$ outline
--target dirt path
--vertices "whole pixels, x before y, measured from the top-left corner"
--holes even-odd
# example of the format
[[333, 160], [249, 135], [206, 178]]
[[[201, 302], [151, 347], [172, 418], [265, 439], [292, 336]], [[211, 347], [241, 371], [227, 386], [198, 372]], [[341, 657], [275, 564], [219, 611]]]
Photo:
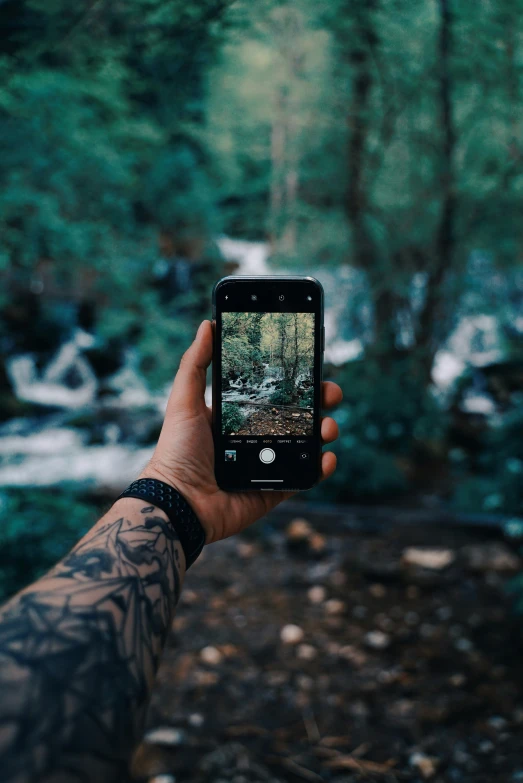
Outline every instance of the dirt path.
[[[188, 783], [243, 783], [289, 781], [352, 783], [359, 781], [433, 781], [437, 783], [508, 783], [523, 780], [523, 698], [521, 653], [523, 617], [514, 615], [504, 586], [518, 563], [509, 551], [473, 532], [421, 527], [398, 528], [385, 535], [320, 535], [293, 545], [266, 520], [253, 530], [259, 539], [236, 538], [211, 546], [189, 573], [149, 716], [150, 728], [166, 727], [162, 740], [142, 745], [136, 761], [141, 781], [164, 772]], [[441, 545], [442, 537], [447, 548], [438, 570], [409, 564], [407, 548]]]

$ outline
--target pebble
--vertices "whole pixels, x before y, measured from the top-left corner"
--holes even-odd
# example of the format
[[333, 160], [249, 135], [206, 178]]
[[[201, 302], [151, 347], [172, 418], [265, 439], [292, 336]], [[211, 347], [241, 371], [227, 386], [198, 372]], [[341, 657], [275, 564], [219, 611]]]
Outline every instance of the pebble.
[[479, 744], [478, 749], [480, 753], [485, 754], [491, 753], [494, 749], [494, 743], [487, 739], [482, 741]]
[[408, 566], [415, 566], [431, 570], [442, 570], [450, 565], [454, 562], [455, 556], [453, 551], [449, 549], [436, 549], [409, 547], [402, 553], [402, 563]]
[[420, 752], [417, 752], [412, 754], [409, 760], [409, 764], [420, 773], [423, 779], [427, 780], [431, 778], [436, 774], [437, 766], [437, 759], [428, 756]]
[[296, 542], [306, 539], [313, 533], [313, 529], [307, 520], [301, 518], [297, 518], [292, 520], [286, 530], [286, 535], [288, 540]]
[[451, 607], [446, 606], [442, 606], [436, 610], [436, 614], [439, 620], [446, 621], [450, 619], [453, 615], [453, 611]]
[[172, 746], [179, 746], [184, 740], [184, 732], [176, 728], [168, 726], [162, 726], [149, 730], [144, 736], [144, 742], [150, 744]]
[[211, 665], [217, 665], [221, 662], [223, 657], [220, 651], [216, 648], [211, 646], [207, 646], [201, 650], [200, 655], [201, 660], [205, 663]]
[[296, 684], [300, 690], [309, 691], [313, 689], [314, 685], [314, 679], [306, 675], [299, 675], [296, 680]]
[[313, 533], [309, 539], [309, 545], [310, 551], [314, 554], [319, 555], [326, 551], [327, 543], [325, 537], [318, 533]]
[[436, 626], [429, 623], [423, 623], [420, 627], [420, 633], [421, 637], [426, 639], [431, 638], [435, 634], [437, 630]]
[[188, 720], [189, 725], [195, 728], [198, 728], [202, 726], [204, 722], [204, 716], [199, 713], [193, 713], [189, 715]]
[[182, 603], [189, 605], [191, 605], [197, 602], [199, 598], [197, 593], [194, 591], [189, 589], [185, 589], [182, 593], [181, 598]]
[[492, 716], [488, 721], [489, 726], [499, 731], [504, 729], [507, 725], [506, 719], [501, 716]]
[[297, 649], [297, 657], [303, 660], [313, 660], [317, 655], [317, 651], [315, 647], [311, 645], [307, 644], [300, 644]]
[[344, 645], [339, 649], [338, 653], [340, 657], [348, 661], [357, 667], [361, 667], [366, 663], [367, 657], [364, 652], [352, 645]]
[[406, 592], [407, 598], [411, 600], [415, 600], [419, 598], [420, 596], [420, 592], [419, 588], [415, 585], [411, 585], [407, 588]]
[[356, 618], [357, 619], [364, 619], [366, 616], [368, 612], [367, 607], [363, 606], [355, 606], [352, 610], [352, 616]]
[[462, 687], [466, 682], [466, 678], [464, 674], [460, 673], [457, 673], [453, 675], [449, 678], [449, 683], [455, 687]]
[[520, 559], [507, 548], [504, 544], [499, 543], [485, 544], [475, 544], [464, 547], [463, 553], [467, 561], [468, 567], [473, 571], [491, 571], [500, 573], [507, 572], [517, 572], [520, 568], [521, 563]]
[[308, 590], [307, 596], [310, 603], [317, 605], [322, 603], [326, 599], [327, 593], [326, 589], [322, 586], [318, 585], [315, 585]]
[[302, 641], [304, 637], [304, 633], [302, 629], [298, 626], [293, 624], [288, 624], [283, 627], [280, 632], [280, 636], [281, 640], [284, 644], [297, 644]]
[[386, 589], [383, 585], [379, 583], [374, 583], [369, 588], [369, 594], [375, 598], [380, 599], [385, 597], [387, 593]]
[[241, 541], [237, 543], [237, 547], [238, 553], [241, 558], [248, 559], [252, 558], [256, 553], [256, 548], [253, 544], [248, 542]]
[[418, 624], [420, 619], [418, 614], [414, 611], [410, 611], [406, 613], [404, 618], [407, 625], [412, 626], [416, 625]]
[[148, 779], [148, 783], [175, 783], [176, 779], [174, 775], [168, 774], [160, 774]]
[[468, 639], [463, 637], [456, 640], [454, 644], [455, 648], [461, 652], [469, 652], [473, 649], [473, 645], [472, 641]]
[[382, 650], [388, 647], [391, 641], [389, 636], [385, 633], [379, 630], [374, 630], [366, 633], [364, 639], [367, 646], [373, 649]]
[[346, 610], [346, 604], [342, 601], [338, 599], [331, 599], [325, 602], [325, 610], [327, 614], [332, 616], [337, 615], [343, 614]]
[[330, 577], [330, 582], [333, 586], [337, 587], [341, 587], [346, 584], [347, 580], [346, 574], [339, 570], [333, 572]]

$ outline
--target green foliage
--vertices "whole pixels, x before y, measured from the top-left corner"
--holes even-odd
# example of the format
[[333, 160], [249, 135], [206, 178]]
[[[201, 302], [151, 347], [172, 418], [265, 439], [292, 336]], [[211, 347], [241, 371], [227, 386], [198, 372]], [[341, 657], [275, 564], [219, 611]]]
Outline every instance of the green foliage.
[[455, 468], [457, 484], [453, 499], [454, 506], [463, 510], [476, 510], [489, 513], [520, 514], [523, 509], [523, 405], [520, 404], [504, 415], [499, 425], [485, 432], [478, 454], [474, 455], [473, 473], [469, 458], [465, 458], [459, 461]]
[[412, 375], [409, 357], [385, 369], [375, 358], [349, 363], [337, 379], [344, 392], [344, 403], [335, 414], [340, 430], [340, 438], [336, 448], [343, 456], [341, 468], [324, 488], [328, 496], [344, 501], [377, 497], [386, 497], [403, 492], [409, 488], [403, 465], [433, 451], [443, 441], [445, 434], [445, 418], [432, 396], [424, 390], [423, 385]]
[[244, 415], [241, 410], [239, 405], [232, 403], [225, 403], [222, 408], [222, 431], [228, 433], [235, 433], [240, 430], [244, 421]]
[[[224, 0], [206, 0], [196, 3], [173, 0], [139, 0], [131, 4], [105, 4], [103, 10], [74, 9], [63, 0], [21, 0], [16, 13], [10, 3], [0, 5], [0, 24], [5, 33], [0, 49], [0, 174], [3, 184], [0, 196], [0, 268], [22, 291], [31, 288], [43, 261], [51, 270], [52, 283], [63, 296], [80, 294], [98, 302], [99, 330], [143, 350], [142, 366], [153, 385], [170, 378], [186, 338], [202, 315], [202, 287], [169, 305], [150, 295], [161, 233], [169, 242], [168, 260], [180, 257], [206, 261], [205, 300], [217, 274], [207, 250], [210, 235], [220, 232], [215, 210], [216, 194], [204, 136], [205, 72], [213, 61], [223, 32], [221, 18], [228, 5]], [[173, 314], [178, 322], [177, 335], [172, 325]]]
[[0, 548], [2, 555], [2, 566], [0, 570], [0, 601], [5, 599], [44, 573], [64, 556], [98, 518], [100, 511], [90, 502], [64, 488], [60, 490], [30, 490], [24, 489], [1, 490], [0, 503], [3, 521], [0, 532]]
[[281, 382], [280, 386], [270, 397], [270, 403], [277, 405], [289, 405], [293, 402], [294, 390], [294, 386], [290, 380], [285, 380]]
[[303, 406], [306, 407], [312, 408], [314, 403], [314, 392], [313, 388], [311, 388], [305, 392], [302, 397], [301, 400]]

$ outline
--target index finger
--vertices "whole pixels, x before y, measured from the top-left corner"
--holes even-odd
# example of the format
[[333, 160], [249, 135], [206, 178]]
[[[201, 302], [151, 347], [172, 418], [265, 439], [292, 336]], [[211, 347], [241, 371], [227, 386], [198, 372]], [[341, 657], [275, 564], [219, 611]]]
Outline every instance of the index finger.
[[340, 403], [343, 397], [342, 391], [339, 385], [333, 382], [327, 381], [323, 383], [322, 394], [322, 406], [325, 408], [331, 408]]

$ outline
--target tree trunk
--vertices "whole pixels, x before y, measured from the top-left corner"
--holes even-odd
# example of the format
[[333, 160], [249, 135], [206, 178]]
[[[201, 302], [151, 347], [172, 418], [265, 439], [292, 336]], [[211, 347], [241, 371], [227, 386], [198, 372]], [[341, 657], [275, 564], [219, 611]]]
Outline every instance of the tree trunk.
[[296, 382], [297, 375], [299, 362], [299, 358], [298, 329], [298, 314], [294, 312], [293, 316], [294, 324], [294, 360], [292, 368], [292, 375], [291, 377], [293, 385], [293, 394], [294, 392], [294, 386]]
[[452, 13], [450, 7], [451, 0], [438, 0], [440, 14], [439, 57], [440, 72], [439, 81], [440, 105], [440, 120], [443, 139], [441, 184], [442, 198], [441, 216], [436, 238], [435, 258], [429, 266], [425, 303], [420, 318], [417, 339], [417, 345], [422, 354], [421, 360], [429, 380], [435, 353], [444, 333], [444, 304], [445, 298], [443, 288], [448, 272], [451, 268], [455, 243], [455, 221], [456, 203], [453, 164], [454, 151], [456, 143], [452, 109], [450, 63], [452, 39]]
[[285, 327], [284, 314], [280, 314], [280, 353], [283, 377], [286, 381], [287, 377], [287, 370], [285, 356]]

